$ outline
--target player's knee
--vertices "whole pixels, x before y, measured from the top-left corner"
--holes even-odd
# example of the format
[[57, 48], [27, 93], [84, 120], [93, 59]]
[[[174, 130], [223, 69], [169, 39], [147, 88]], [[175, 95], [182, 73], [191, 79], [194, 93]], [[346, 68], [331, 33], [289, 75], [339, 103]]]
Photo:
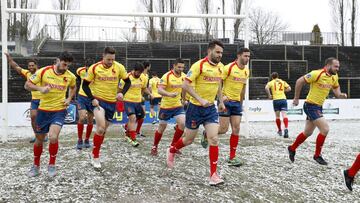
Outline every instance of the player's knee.
[[232, 134], [234, 134], [238, 135], [240, 131], [240, 127], [238, 126], [234, 127], [232, 129]]
[[58, 135], [53, 134], [49, 134], [49, 142], [52, 143], [56, 143], [58, 141], [57, 136]]
[[99, 135], [103, 135], [105, 132], [105, 126], [99, 126], [98, 128], [97, 126], [96, 133]]
[[326, 136], [329, 132], [330, 128], [329, 130], [329, 126], [324, 126], [326, 127], [322, 127], [320, 130], [320, 133]]
[[220, 127], [218, 133], [219, 134], [225, 134], [227, 132], [228, 128], [226, 128]]
[[190, 138], [188, 139], [183, 139], [183, 144], [186, 146], [192, 144], [194, 140], [194, 138]]
[[215, 137], [208, 137], [208, 141], [209, 145], [216, 146], [220, 143], [219, 142], [218, 136], [213, 136]]
[[183, 131], [185, 128], [185, 124], [183, 123], [178, 123], [177, 126], [179, 129]]
[[137, 118], [134, 116], [130, 116], [129, 118], [129, 122], [134, 123], [136, 123]]

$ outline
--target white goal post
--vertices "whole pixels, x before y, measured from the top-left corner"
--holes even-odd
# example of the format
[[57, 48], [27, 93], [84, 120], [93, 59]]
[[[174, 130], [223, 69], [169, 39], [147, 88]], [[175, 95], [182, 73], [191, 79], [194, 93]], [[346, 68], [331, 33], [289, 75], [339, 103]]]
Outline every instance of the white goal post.
[[[6, 142], [9, 134], [8, 127], [8, 65], [6, 57], [3, 53], [8, 52], [7, 45], [8, 47], [8, 40], [7, 36], [8, 30], [8, 21], [10, 13], [17, 13], [40, 14], [51, 14], [58, 15], [65, 14], [69, 15], [92, 16], [107, 16], [130, 17], [166, 17], [189, 18], [209, 18], [232, 19], [243, 19], [245, 27], [245, 40], [245, 47], [249, 47], [248, 34], [248, 25], [247, 20], [246, 9], [245, 9], [244, 15], [232, 15], [210, 14], [193, 14], [171, 13], [120, 13], [98, 12], [90, 12], [78, 10], [47, 10], [31, 9], [27, 9], [7, 8], [7, 0], [1, 0], [1, 13], [2, 47], [2, 108], [0, 116], [1, 116], [1, 128], [0, 132], [2, 141]], [[248, 104], [248, 84], [245, 89], [247, 89], [246, 94], [244, 108], [245, 112], [245, 118], [247, 124], [248, 122], [247, 116]], [[247, 1], [249, 0], [244, 0], [244, 8], [248, 8], [247, 7]]]

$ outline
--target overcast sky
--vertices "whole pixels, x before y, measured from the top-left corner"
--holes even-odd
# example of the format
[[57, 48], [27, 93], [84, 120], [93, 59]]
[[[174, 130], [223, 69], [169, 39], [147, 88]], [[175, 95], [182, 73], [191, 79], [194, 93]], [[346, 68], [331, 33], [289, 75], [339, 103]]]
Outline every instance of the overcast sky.
[[[310, 32], [314, 24], [319, 24], [320, 28], [322, 32], [331, 32], [335, 30], [331, 27], [331, 15], [328, 0], [251, 0], [250, 7], [261, 7], [269, 11], [271, 11], [279, 15], [283, 21], [289, 25], [287, 30], [289, 31]], [[121, 12], [140, 12], [139, 0], [80, 0], [80, 9], [88, 11], [98, 11]], [[132, 18], [128, 18], [98, 17], [93, 16], [91, 17], [84, 17], [80, 20], [80, 24], [86, 26], [103, 26], [126, 27], [132, 27], [136, 19]], [[183, 0], [181, 11], [181, 13], [198, 13], [198, 0]], [[187, 19], [182, 19], [180, 22], [183, 27], [199, 28], [199, 20]], [[51, 0], [39, 0], [39, 8], [44, 9], [52, 9], [52, 5]], [[232, 13], [232, 0], [226, 0], [226, 13]], [[214, 13], [216, 13], [216, 8], [221, 6], [221, 0], [213, 0], [214, 6]], [[231, 29], [232, 25], [232, 20], [227, 20], [227, 29]], [[42, 17], [42, 23], [49, 22], [49, 18]]]

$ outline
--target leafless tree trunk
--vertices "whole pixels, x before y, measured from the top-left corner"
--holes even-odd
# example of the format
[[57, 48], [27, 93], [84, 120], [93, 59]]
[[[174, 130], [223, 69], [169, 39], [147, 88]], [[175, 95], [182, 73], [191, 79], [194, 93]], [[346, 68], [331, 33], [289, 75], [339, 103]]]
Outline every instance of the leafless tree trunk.
[[[151, 42], [152, 41], [156, 41], [156, 35], [154, 23], [154, 18], [149, 16], [148, 21], [144, 19], [144, 23], [147, 28], [147, 31], [150, 37]], [[139, 3], [145, 8], [147, 12], [152, 13], [154, 10], [154, 4], [153, 0], [140, 0]]]
[[254, 34], [256, 42], [261, 45], [273, 43], [277, 41], [278, 33], [281, 31], [283, 31], [289, 26], [280, 20], [282, 19], [277, 15], [271, 12], [267, 11], [264, 10], [260, 8], [255, 8], [257, 9], [252, 9], [249, 13], [249, 17], [250, 21], [249, 23], [250, 31]]
[[[160, 21], [161, 37], [161, 41], [165, 41], [166, 37], [166, 29], [167, 19], [164, 17], [160, 17]], [[158, 0], [158, 12], [163, 13], [167, 12], [168, 11], [167, 2], [166, 0]]]
[[342, 0], [329, 0], [329, 3], [331, 7], [331, 12], [332, 18], [333, 16], [332, 22], [336, 30], [336, 32], [340, 32], [340, 42], [343, 47], [345, 44], [345, 32], [346, 20], [345, 22], [347, 12], [346, 11], [346, 1]]
[[[225, 0], [222, 0], [222, 13], [224, 16], [225, 12]], [[225, 28], [226, 30], [225, 26], [226, 27], [225, 23], [225, 19], [221, 20], [223, 21], [223, 38], [225, 38]]]
[[[242, 6], [243, 0], [233, 0], [234, 8], [234, 14], [239, 15], [240, 15]], [[234, 23], [234, 39], [238, 39], [239, 35], [239, 30], [241, 22], [241, 19], [236, 19]]]
[[[205, 14], [209, 14], [212, 9], [212, 1], [210, 0], [199, 0], [199, 9], [201, 13]], [[206, 18], [201, 20], [203, 21], [203, 26], [205, 30], [205, 36], [207, 42], [210, 38], [210, 31], [212, 27], [213, 21], [212, 19]]]
[[356, 23], [357, 5], [357, 0], [352, 0], [351, 11], [351, 45], [354, 46], [355, 46], [355, 37], [356, 25], [355, 27]]
[[[177, 18], [170, 18], [170, 28], [169, 30], [170, 40], [173, 40], [175, 37], [175, 32], [178, 27], [178, 23]], [[181, 0], [170, 0], [170, 12], [173, 13], [178, 13], [181, 7]]]
[[[60, 39], [62, 42], [66, 39], [72, 34], [72, 30], [70, 29], [69, 29], [73, 24], [75, 19], [74, 16], [68, 15], [57, 15], [56, 17], [57, 27], [59, 31]], [[53, 0], [53, 8], [57, 10], [73, 10], [78, 9], [79, 5], [79, 1], [77, 0]]]

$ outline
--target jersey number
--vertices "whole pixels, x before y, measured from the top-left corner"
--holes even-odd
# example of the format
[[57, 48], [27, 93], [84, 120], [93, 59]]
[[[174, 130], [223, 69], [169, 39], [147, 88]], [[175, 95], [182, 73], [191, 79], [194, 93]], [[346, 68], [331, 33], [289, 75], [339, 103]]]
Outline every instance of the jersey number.
[[275, 83], [274, 88], [275, 92], [276, 90], [276, 85], [277, 87], [276, 83], [277, 84], [279, 85], [279, 91], [283, 91], [283, 84], [280, 82], [279, 82]]

